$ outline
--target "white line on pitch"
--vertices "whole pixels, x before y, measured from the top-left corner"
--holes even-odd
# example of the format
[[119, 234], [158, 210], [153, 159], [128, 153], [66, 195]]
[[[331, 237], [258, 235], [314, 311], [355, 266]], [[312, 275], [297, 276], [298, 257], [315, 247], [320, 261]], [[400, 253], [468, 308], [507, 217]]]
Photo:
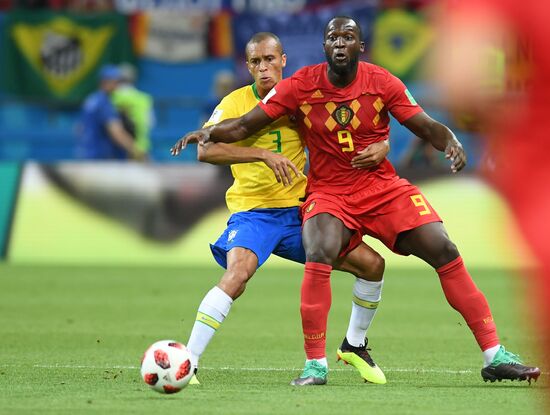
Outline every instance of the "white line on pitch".
[[[97, 369], [104, 370], [127, 369], [139, 369], [139, 366], [126, 366], [122, 365], [104, 366], [80, 365], [68, 365], [58, 364], [52, 365], [36, 364], [32, 366], [36, 368], [57, 369]], [[204, 367], [200, 367], [200, 370], [211, 371], [217, 370], [220, 371], [241, 371], [248, 372], [265, 371], [272, 372], [295, 371], [303, 370], [300, 368], [274, 368], [252, 367], [212, 367], [206, 366]], [[402, 368], [385, 368], [385, 372], [436, 373], [463, 374], [472, 373], [472, 370], [451, 370]], [[344, 371], [349, 369], [341, 368], [331, 368], [330, 371]], [[0, 367], [14, 367], [18, 365], [0, 365]]]

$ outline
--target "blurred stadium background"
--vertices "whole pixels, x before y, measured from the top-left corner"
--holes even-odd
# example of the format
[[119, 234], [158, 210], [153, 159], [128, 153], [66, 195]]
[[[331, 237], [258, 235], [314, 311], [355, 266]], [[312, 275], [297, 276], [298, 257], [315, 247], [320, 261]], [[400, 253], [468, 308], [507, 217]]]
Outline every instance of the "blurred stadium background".
[[[303, 0], [174, 0], [170, 1], [92, 0], [1, 0], [0, 5], [0, 60], [2, 67], [0, 78], [0, 251], [3, 259], [12, 262], [130, 263], [136, 261], [159, 263], [212, 263], [206, 243], [216, 238], [228, 215], [223, 204], [224, 191], [230, 181], [228, 169], [197, 163], [193, 147], [176, 159], [169, 156], [169, 147], [184, 133], [200, 126], [226, 91], [250, 82], [244, 61], [244, 46], [251, 35], [258, 31], [272, 31], [280, 36], [288, 56], [287, 76], [302, 66], [323, 61], [322, 42], [323, 25], [335, 14], [352, 15], [363, 25], [367, 46], [364, 59], [385, 67], [405, 81], [417, 100], [433, 116], [451, 126], [464, 144], [469, 154], [469, 165], [459, 179], [449, 177], [447, 163], [396, 122], [392, 126], [390, 159], [402, 175], [423, 186], [470, 263], [490, 266], [500, 264], [515, 266], [526, 263], [515, 247], [506, 251], [507, 236], [495, 238], [495, 234], [507, 234], [507, 214], [500, 201], [476, 176], [483, 161], [481, 144], [476, 135], [466, 130], [464, 119], [449, 116], [439, 106], [439, 96], [426, 74], [430, 51], [437, 34], [430, 18], [438, 4], [429, 0], [371, 0], [367, 1]], [[151, 134], [150, 162], [88, 161], [78, 158], [79, 109], [85, 97], [97, 88], [99, 67], [107, 63], [131, 62], [137, 69], [137, 87], [153, 96], [155, 121]], [[388, 260], [399, 265], [404, 260], [388, 254]], [[408, 267], [416, 261], [406, 259]]]

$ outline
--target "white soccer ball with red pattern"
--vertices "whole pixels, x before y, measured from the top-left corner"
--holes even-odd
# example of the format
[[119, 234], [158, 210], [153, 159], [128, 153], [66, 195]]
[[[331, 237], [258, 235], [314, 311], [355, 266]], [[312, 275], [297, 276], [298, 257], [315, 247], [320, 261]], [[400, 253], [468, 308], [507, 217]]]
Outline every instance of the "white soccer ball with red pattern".
[[146, 351], [142, 359], [141, 368], [141, 375], [143, 380], [153, 389], [158, 392], [169, 394], [178, 392], [188, 384], [193, 375], [193, 371], [190, 353], [183, 344], [173, 340], [164, 340], [153, 343]]

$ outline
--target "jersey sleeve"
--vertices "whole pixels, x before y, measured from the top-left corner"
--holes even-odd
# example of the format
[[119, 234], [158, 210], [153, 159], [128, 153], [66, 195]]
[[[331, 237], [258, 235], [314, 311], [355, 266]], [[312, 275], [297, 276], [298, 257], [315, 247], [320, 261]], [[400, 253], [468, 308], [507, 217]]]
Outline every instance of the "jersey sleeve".
[[202, 127], [207, 127], [218, 123], [226, 119], [235, 118], [240, 117], [235, 101], [230, 94], [222, 99], [220, 103], [215, 108], [207, 122]]
[[273, 87], [263, 100], [258, 104], [267, 115], [273, 120], [277, 119], [284, 115], [290, 115], [294, 113], [297, 108], [297, 102], [293, 88], [293, 78], [291, 77], [283, 80]]
[[423, 111], [402, 81], [393, 75], [388, 73], [384, 100], [390, 113], [401, 123], [405, 122], [409, 118]]

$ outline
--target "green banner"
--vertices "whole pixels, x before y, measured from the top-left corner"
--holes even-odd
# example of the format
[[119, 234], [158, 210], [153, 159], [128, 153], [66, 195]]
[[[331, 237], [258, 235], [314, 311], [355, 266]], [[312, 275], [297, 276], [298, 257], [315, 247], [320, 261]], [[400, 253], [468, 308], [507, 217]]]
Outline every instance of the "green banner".
[[128, 30], [127, 17], [116, 14], [97, 14], [85, 15], [65, 13], [56, 13], [49, 11], [15, 11], [7, 14], [1, 46], [5, 52], [6, 60], [1, 81], [5, 90], [19, 96], [51, 99], [63, 102], [79, 102], [89, 93], [97, 88], [97, 69], [105, 63], [117, 63], [133, 60], [131, 43]]

